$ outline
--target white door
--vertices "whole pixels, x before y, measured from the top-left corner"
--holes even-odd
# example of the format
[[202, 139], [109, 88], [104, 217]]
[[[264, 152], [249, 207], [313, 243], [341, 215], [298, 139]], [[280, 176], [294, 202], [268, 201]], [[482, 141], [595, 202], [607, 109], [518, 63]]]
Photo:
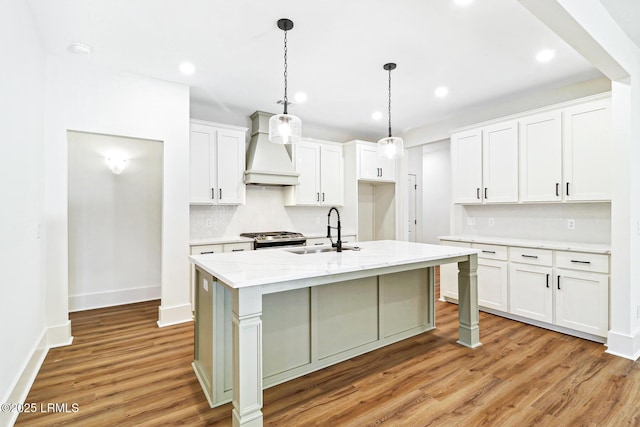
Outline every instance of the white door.
[[340, 206], [344, 204], [344, 187], [342, 147], [336, 146], [321, 146], [320, 183], [321, 194], [320, 199], [322, 204], [327, 205], [335, 205]]
[[217, 130], [217, 156], [216, 160], [217, 170], [217, 190], [216, 198], [218, 203], [223, 204], [241, 204], [244, 200], [244, 185], [243, 181], [244, 163], [244, 133], [231, 130], [222, 130]]
[[558, 201], [562, 200], [562, 128], [561, 121], [562, 117], [560, 111], [554, 111], [520, 119], [520, 171], [519, 175], [520, 183], [520, 199], [524, 202], [535, 202]]
[[320, 204], [320, 149], [317, 144], [311, 143], [299, 142], [294, 146], [295, 154], [295, 168], [299, 174], [299, 185], [295, 186], [296, 205], [316, 205]]
[[482, 138], [483, 154], [482, 168], [483, 172], [483, 188], [482, 195], [485, 203], [518, 202], [518, 123], [514, 121], [488, 126], [484, 129]]
[[360, 146], [359, 145], [358, 149], [360, 160], [359, 178], [367, 180], [379, 180], [381, 176], [380, 170], [378, 166], [377, 150], [376, 147]]
[[509, 274], [509, 290], [510, 312], [517, 315], [549, 323], [553, 322], [553, 306], [552, 271], [550, 267], [530, 265], [511, 262]]
[[507, 263], [503, 261], [499, 261], [484, 259], [479, 259], [477, 272], [478, 292], [478, 304], [482, 307], [508, 312], [507, 287]]
[[554, 291], [556, 300], [556, 324], [569, 328], [601, 336], [606, 336], [608, 329], [608, 275], [588, 272], [558, 269]]
[[454, 203], [463, 203], [467, 204], [476, 203], [482, 203], [482, 133], [480, 129], [474, 130], [452, 135], [451, 141], [452, 174], [453, 182], [453, 199]]
[[568, 108], [564, 114], [564, 189], [564, 199], [569, 200], [611, 200], [611, 143], [612, 137], [610, 100], [603, 100]]
[[408, 233], [408, 241], [413, 242], [417, 241], [416, 235], [417, 223], [417, 206], [416, 202], [417, 194], [417, 183], [415, 174], [408, 174], [408, 223], [407, 227]]
[[215, 195], [215, 171], [213, 167], [215, 160], [215, 130], [210, 127], [192, 123], [190, 135], [190, 203], [214, 204]]

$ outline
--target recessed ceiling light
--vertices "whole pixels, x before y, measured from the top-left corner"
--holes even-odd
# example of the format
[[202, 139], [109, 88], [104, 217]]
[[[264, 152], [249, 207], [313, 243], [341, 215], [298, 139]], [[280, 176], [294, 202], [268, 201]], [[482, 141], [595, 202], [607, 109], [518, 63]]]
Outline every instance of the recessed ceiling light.
[[448, 92], [448, 88], [443, 86], [440, 86], [435, 89], [434, 93], [436, 96], [441, 98], [447, 96]]
[[298, 103], [304, 103], [307, 99], [307, 94], [303, 92], [297, 92], [294, 96], [295, 101]]
[[549, 62], [555, 55], [555, 50], [547, 49], [540, 51], [536, 56], [536, 60], [539, 62]]
[[474, 0], [454, 0], [455, 3], [460, 6], [466, 6], [470, 5], [473, 1]]
[[179, 65], [180, 70], [183, 74], [188, 75], [192, 75], [195, 71], [195, 67], [192, 63], [186, 62], [184, 62]]
[[92, 49], [90, 46], [84, 43], [75, 42], [70, 45], [68, 49], [71, 53], [78, 54], [82, 54], [86, 55], [91, 53]]
[[373, 113], [372, 114], [372, 119], [376, 120], [380, 120], [381, 119], [383, 115], [382, 112], [378, 111], [377, 111]]

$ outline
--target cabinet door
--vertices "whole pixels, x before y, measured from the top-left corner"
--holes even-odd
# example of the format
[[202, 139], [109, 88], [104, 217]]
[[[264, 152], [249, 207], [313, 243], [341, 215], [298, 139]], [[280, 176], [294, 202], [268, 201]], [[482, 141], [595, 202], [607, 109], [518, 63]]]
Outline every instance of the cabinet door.
[[556, 324], [565, 327], [603, 337], [607, 335], [608, 327], [608, 275], [562, 269], [558, 269], [556, 279], [555, 290], [556, 309], [555, 307]]
[[507, 279], [508, 275], [507, 266], [507, 262], [482, 259], [478, 259], [477, 279], [478, 283], [478, 300], [479, 306], [506, 312], [508, 311], [507, 286]]
[[382, 158], [378, 158], [378, 165], [380, 168], [380, 179], [386, 181], [396, 181], [395, 172], [396, 161], [392, 159]]
[[299, 142], [295, 146], [295, 168], [299, 174], [299, 184], [295, 188], [295, 205], [319, 205], [321, 200], [320, 187], [320, 166], [321, 162], [319, 145], [314, 143]]
[[483, 150], [482, 173], [484, 203], [518, 202], [518, 123], [514, 121], [489, 126], [483, 130], [482, 143]]
[[245, 185], [243, 181], [245, 148], [245, 137], [243, 132], [222, 129], [217, 131], [217, 148], [216, 152], [217, 180], [216, 201], [220, 204], [240, 204], [244, 203], [245, 195]]
[[378, 163], [377, 148], [368, 146], [358, 146], [359, 164], [359, 179], [370, 180], [379, 180], [381, 176]]
[[562, 131], [561, 120], [562, 116], [560, 111], [555, 111], [521, 119], [519, 127], [520, 161], [520, 201], [528, 202], [562, 201]]
[[611, 128], [611, 115], [610, 100], [604, 100], [567, 108], [564, 113], [564, 160], [563, 164], [564, 178], [564, 200], [611, 200], [611, 173], [612, 169], [611, 148], [612, 133]]
[[320, 185], [321, 195], [320, 199], [323, 205], [336, 205], [340, 206], [344, 204], [344, 188], [343, 165], [343, 158], [342, 147], [336, 146], [327, 146], [321, 146], [320, 167]]
[[482, 202], [482, 133], [480, 129], [473, 130], [452, 135], [451, 140], [452, 175], [453, 185], [453, 199], [454, 203], [474, 204]]
[[546, 267], [516, 263], [511, 263], [509, 275], [509, 305], [510, 313], [540, 321], [551, 323], [553, 322], [553, 307], [552, 270], [550, 267]]
[[213, 166], [215, 157], [214, 147], [215, 147], [216, 134], [214, 129], [206, 126], [196, 124], [192, 124], [190, 135], [190, 202], [193, 204], [210, 204], [214, 203], [215, 181], [215, 171]]

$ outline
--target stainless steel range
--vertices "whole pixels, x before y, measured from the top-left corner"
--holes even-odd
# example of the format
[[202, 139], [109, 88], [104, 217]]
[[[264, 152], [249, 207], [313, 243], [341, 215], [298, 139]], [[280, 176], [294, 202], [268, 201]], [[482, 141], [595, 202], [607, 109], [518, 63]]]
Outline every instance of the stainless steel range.
[[254, 249], [263, 249], [279, 247], [302, 246], [306, 244], [306, 237], [300, 233], [283, 231], [277, 231], [275, 232], [265, 232], [241, 233], [240, 236], [254, 239]]

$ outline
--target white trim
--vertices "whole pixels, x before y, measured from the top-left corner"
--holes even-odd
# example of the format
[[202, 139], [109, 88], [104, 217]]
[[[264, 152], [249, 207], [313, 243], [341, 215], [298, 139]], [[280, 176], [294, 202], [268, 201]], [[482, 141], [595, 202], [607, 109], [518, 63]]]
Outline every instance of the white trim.
[[[48, 352], [49, 348], [47, 345], [48, 339], [47, 330], [43, 330], [42, 335], [33, 349], [29, 358], [25, 362], [20, 374], [16, 376], [14, 383], [9, 389], [10, 391], [3, 403], [17, 404], [18, 403], [24, 403]], [[20, 411], [5, 412], [3, 410], [0, 414], [0, 425], [5, 426], [12, 426], [17, 419]]]
[[207, 121], [198, 119], [190, 118], [189, 120], [191, 124], [196, 124], [209, 126], [213, 126], [229, 130], [241, 131], [246, 133], [249, 128], [240, 126]]
[[71, 345], [74, 337], [71, 334], [71, 323], [68, 319], [68, 321], [61, 325], [51, 326], [47, 328], [47, 338], [46, 344], [49, 349], [64, 346]]
[[76, 295], [69, 295], [69, 311], [72, 312], [99, 308], [133, 303], [157, 299], [161, 299], [161, 285], [153, 285], [153, 286], [115, 290]]
[[191, 304], [178, 305], [177, 306], [167, 307], [159, 306], [159, 319], [157, 323], [159, 327], [164, 327], [187, 322], [193, 321], [193, 314]]
[[606, 353], [636, 361], [640, 356], [640, 327], [634, 331], [632, 335], [628, 335], [610, 330], [608, 334], [607, 344], [608, 348]]

